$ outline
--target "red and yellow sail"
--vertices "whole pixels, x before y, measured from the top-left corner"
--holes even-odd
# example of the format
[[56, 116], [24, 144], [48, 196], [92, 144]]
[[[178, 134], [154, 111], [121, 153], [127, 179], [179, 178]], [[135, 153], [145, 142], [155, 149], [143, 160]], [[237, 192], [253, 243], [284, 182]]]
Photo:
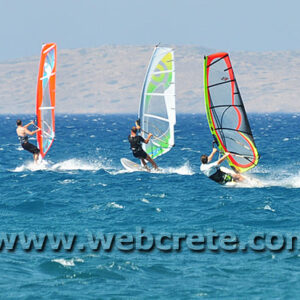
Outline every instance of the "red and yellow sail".
[[217, 142], [220, 153], [231, 152], [227, 159], [230, 166], [237, 172], [244, 172], [252, 168], [258, 164], [259, 157], [247, 116], [229, 57], [228, 53], [215, 53], [204, 58], [204, 88], [206, 112], [210, 129], [214, 139]]
[[42, 129], [37, 134], [37, 140], [40, 151], [41, 156], [44, 158], [46, 154], [49, 150], [53, 143], [55, 135], [55, 98], [56, 66], [56, 52], [57, 52], [55, 43], [50, 43], [42, 46], [38, 78], [37, 89], [36, 111], [37, 121], [37, 126]]

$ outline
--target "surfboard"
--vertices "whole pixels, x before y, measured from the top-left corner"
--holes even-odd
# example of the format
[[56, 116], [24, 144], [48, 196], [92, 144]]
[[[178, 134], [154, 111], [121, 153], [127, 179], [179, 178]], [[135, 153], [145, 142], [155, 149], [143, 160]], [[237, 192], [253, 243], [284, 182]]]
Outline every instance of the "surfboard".
[[125, 158], [121, 158], [121, 163], [126, 170], [133, 172], [137, 171], [146, 172], [150, 172], [147, 169], [139, 164], [136, 163], [130, 160]]

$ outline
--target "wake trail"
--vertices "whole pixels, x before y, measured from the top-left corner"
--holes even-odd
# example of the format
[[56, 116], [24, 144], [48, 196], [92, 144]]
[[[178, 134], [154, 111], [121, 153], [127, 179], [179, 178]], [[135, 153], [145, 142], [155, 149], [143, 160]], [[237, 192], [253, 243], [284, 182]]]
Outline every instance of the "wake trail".
[[38, 171], [66, 172], [79, 171], [90, 171], [95, 172], [101, 170], [108, 171], [114, 169], [107, 160], [90, 160], [73, 158], [56, 163], [50, 162], [52, 161], [43, 160], [39, 163], [27, 162], [19, 166], [14, 169], [8, 171], [15, 172], [24, 172], [29, 171], [33, 172]]
[[264, 188], [272, 187], [295, 188], [300, 188], [300, 171], [295, 171], [294, 173], [291, 169], [281, 168], [273, 169], [269, 170], [260, 167], [256, 172], [255, 175], [250, 173], [244, 175], [249, 179], [242, 182], [234, 185], [233, 187], [246, 188]]
[[112, 175], [117, 175], [129, 173], [140, 172], [151, 174], [176, 174], [180, 175], [189, 176], [196, 174], [195, 173], [192, 169], [188, 161], [181, 166], [175, 167], [163, 167], [165, 168], [159, 167], [159, 169], [157, 170], [151, 169], [151, 171], [150, 172], [129, 170], [125, 169], [114, 170], [112, 171], [107, 171]]

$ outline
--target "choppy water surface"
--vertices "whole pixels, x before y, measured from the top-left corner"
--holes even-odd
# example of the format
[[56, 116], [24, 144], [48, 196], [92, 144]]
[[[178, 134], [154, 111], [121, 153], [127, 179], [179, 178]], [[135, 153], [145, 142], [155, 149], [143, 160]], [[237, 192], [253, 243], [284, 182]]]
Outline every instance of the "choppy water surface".
[[[0, 116], [2, 132], [0, 139], [0, 192], [1, 232], [14, 233], [73, 233], [83, 237], [89, 232], [120, 233], [135, 233], [138, 226], [153, 234], [166, 233], [201, 233], [214, 230], [219, 233], [233, 231], [242, 239], [255, 232], [299, 232], [300, 198], [299, 194], [300, 182], [299, 133], [300, 115], [249, 115], [250, 122], [261, 158], [259, 165], [249, 174], [261, 182], [260, 187], [248, 186], [231, 188], [218, 185], [199, 173], [200, 155], [211, 150], [212, 141], [205, 116], [193, 115], [178, 115], [176, 130], [176, 145], [172, 151], [156, 161], [162, 169], [161, 173], [129, 172], [122, 169], [119, 158], [124, 157], [134, 160], [130, 151], [127, 136], [136, 116], [70, 115], [59, 115], [56, 121], [56, 140], [44, 163], [38, 167], [33, 164], [31, 156], [20, 147], [15, 132], [15, 119], [22, 117], [25, 122], [31, 120], [32, 116]], [[143, 299], [212, 299], [269, 299], [296, 298], [300, 290], [299, 276], [300, 262], [298, 251], [262, 252], [247, 251], [227, 252], [222, 250], [194, 252], [183, 246], [181, 251], [164, 252], [159, 250], [122, 252], [115, 248], [111, 251], [53, 251], [46, 247], [43, 251], [4, 250], [0, 251], [1, 298], [30, 298]]]

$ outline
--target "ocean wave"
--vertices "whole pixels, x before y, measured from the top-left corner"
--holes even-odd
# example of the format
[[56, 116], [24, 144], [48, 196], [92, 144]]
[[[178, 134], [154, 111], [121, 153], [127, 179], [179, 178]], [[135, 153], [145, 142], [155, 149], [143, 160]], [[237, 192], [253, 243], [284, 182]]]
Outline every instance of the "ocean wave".
[[115, 202], [111, 202], [106, 205], [109, 207], [122, 209], [125, 207]]
[[79, 262], [82, 263], [85, 261], [82, 259], [74, 259], [74, 258], [67, 260], [68, 259], [64, 259], [60, 258], [62, 259], [55, 259], [51, 260], [51, 261], [59, 264], [65, 267], [71, 267], [75, 266], [75, 262]]

